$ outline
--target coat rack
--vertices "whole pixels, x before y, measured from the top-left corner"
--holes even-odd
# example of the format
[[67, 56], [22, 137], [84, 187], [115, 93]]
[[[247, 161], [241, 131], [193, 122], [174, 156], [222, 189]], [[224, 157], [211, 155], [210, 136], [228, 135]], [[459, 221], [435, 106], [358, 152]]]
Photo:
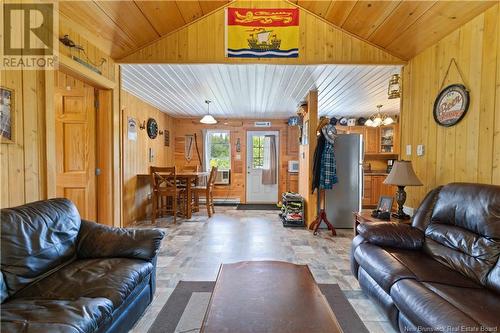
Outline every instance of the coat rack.
[[[327, 228], [332, 231], [332, 235], [336, 237], [336, 231], [334, 227], [328, 219], [326, 214], [325, 207], [325, 190], [318, 186], [317, 190], [317, 210], [318, 214], [317, 216], [310, 226], [310, 229], [312, 229], [314, 235], [317, 235], [322, 222], [326, 224]], [[329, 123], [329, 118], [323, 118], [320, 122], [316, 130], [316, 133], [321, 133], [327, 138], [328, 133], [325, 133], [326, 127]], [[332, 142], [335, 138], [331, 138]]]

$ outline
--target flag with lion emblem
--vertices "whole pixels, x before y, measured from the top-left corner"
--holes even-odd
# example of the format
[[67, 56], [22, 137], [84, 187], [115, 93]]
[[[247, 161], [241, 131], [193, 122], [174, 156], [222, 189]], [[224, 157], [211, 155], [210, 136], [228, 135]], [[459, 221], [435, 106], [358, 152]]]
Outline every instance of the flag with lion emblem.
[[298, 57], [299, 39], [299, 11], [297, 8], [293, 9], [272, 9], [226, 8], [226, 53], [227, 57], [253, 58], [269, 58]]

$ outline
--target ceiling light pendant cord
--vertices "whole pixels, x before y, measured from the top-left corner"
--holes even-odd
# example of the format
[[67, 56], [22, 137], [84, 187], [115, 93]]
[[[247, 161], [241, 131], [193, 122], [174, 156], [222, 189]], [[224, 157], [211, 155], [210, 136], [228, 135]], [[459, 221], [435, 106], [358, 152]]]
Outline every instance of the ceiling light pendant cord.
[[447, 69], [440, 86], [439, 91], [442, 91], [443, 88], [446, 80], [448, 76], [451, 65], [454, 64], [461, 79], [463, 84], [467, 87], [469, 87], [468, 86], [460, 69], [457, 62], [456, 62], [455, 58], [451, 58], [450, 62]]

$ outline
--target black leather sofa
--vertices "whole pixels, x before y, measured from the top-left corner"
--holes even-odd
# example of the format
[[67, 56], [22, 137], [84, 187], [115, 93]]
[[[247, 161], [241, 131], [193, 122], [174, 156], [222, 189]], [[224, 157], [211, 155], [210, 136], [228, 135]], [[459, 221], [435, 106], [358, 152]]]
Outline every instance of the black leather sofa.
[[386, 222], [359, 224], [358, 229], [359, 235], [353, 240], [351, 264], [352, 273], [357, 277], [363, 291], [382, 308], [396, 330], [403, 332], [499, 332], [500, 325], [500, 186], [457, 183], [433, 189], [425, 198], [416, 212], [410, 225]]
[[112, 228], [80, 219], [79, 213], [73, 203], [65, 199], [54, 199], [1, 210], [1, 332], [126, 332], [131, 328], [151, 302], [155, 291], [156, 258], [164, 233], [158, 230]]

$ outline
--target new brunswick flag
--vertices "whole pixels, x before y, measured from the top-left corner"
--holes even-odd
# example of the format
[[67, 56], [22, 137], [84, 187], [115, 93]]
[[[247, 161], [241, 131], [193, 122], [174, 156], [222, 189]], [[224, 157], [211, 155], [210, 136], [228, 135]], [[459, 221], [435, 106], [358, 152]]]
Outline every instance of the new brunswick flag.
[[265, 58], [298, 57], [299, 37], [299, 12], [298, 8], [292, 9], [260, 9], [238, 8], [226, 8], [226, 57]]

